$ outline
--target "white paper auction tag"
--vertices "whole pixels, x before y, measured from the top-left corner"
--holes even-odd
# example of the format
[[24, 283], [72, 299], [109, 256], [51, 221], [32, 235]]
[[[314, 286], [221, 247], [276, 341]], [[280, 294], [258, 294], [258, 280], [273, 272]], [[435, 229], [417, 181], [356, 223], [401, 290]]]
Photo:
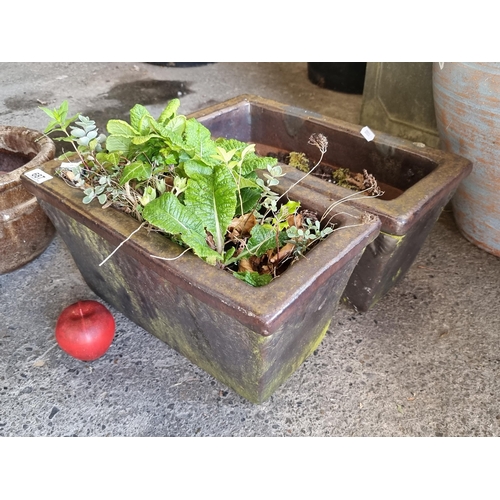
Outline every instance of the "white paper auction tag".
[[371, 130], [369, 127], [366, 126], [362, 128], [360, 132], [363, 136], [368, 142], [372, 141], [374, 139], [375, 135]]
[[53, 177], [42, 170], [37, 168], [29, 171], [24, 174], [25, 176], [39, 184], [43, 183], [44, 182], [53, 178]]

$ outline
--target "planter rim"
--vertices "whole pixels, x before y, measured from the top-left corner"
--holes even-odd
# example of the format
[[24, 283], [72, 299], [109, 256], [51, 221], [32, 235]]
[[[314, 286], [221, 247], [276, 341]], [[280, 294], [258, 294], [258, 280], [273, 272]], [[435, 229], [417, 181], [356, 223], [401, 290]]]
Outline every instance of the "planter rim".
[[[443, 192], [450, 192], [456, 189], [462, 180], [470, 174], [472, 167], [470, 160], [456, 154], [425, 146], [373, 129], [376, 138], [367, 143], [367, 147], [378, 149], [397, 149], [411, 155], [429, 160], [436, 165], [435, 169], [392, 201], [365, 196], [361, 199], [351, 200], [349, 203], [361, 210], [365, 210], [378, 216], [382, 222], [382, 230], [397, 235], [404, 235], [416, 221], [415, 214], [424, 214], [433, 207], [432, 200]], [[361, 138], [360, 130], [363, 126], [338, 119], [250, 94], [244, 94], [193, 113], [188, 116], [200, 119], [237, 109], [243, 106], [259, 106], [297, 117], [303, 120], [334, 128], [338, 131]], [[339, 199], [355, 192], [326, 182], [309, 175], [307, 183], [313, 190], [327, 196], [334, 196]], [[285, 189], [304, 175], [294, 168], [282, 164], [282, 168], [287, 174], [281, 185]]]
[[[48, 161], [54, 157], [55, 147], [54, 141], [42, 133], [36, 130], [24, 127], [5, 125], [0, 125], [0, 137], [15, 136], [25, 136], [27, 143], [36, 144], [36, 156], [25, 164], [14, 170], [0, 176], [0, 193], [10, 188], [13, 184], [20, 183], [20, 178], [22, 174], [39, 164]], [[21, 153], [23, 152], [8, 147], [4, 144], [0, 144], [0, 148], [13, 153]]]
[[[285, 271], [283, 275], [265, 286], [255, 288], [233, 277], [229, 273], [207, 264], [189, 251], [177, 260], [169, 261], [151, 258], [152, 255], [168, 258], [177, 257], [184, 249], [162, 235], [140, 230], [121, 246], [117, 251], [131, 254], [140, 262], [208, 304], [218, 304], [235, 316], [239, 321], [264, 336], [270, 335], [293, 314], [293, 303], [299, 296], [306, 297], [347, 262], [363, 251], [367, 244], [376, 238], [380, 229], [380, 220], [375, 217], [361, 225], [346, 228], [328, 237]], [[21, 179], [23, 186], [39, 200], [49, 203], [111, 242], [116, 247], [130, 236], [133, 231], [139, 227], [139, 222], [128, 215], [112, 208], [103, 209], [95, 200], [88, 205], [82, 204], [82, 190], [70, 186], [54, 174], [56, 169], [62, 161], [54, 160], [43, 164], [41, 169], [54, 177], [40, 185], [23, 175]], [[326, 209], [330, 203], [328, 199], [314, 192], [315, 201]], [[362, 217], [362, 212], [349, 206], [349, 211], [357, 217]], [[243, 294], [234, 293], [235, 290], [244, 290]]]

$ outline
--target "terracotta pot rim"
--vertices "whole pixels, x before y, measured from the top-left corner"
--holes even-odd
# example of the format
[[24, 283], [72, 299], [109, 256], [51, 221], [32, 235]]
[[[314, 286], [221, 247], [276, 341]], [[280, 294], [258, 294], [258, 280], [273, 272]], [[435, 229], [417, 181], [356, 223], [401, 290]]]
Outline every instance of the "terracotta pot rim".
[[[0, 177], [0, 192], [10, 188], [20, 183], [20, 178], [23, 173], [48, 161], [54, 158], [55, 150], [55, 144], [49, 137], [36, 130], [25, 127], [6, 125], [0, 125], [0, 137], [17, 136], [24, 135], [26, 142], [30, 142], [36, 150], [36, 155], [30, 161], [18, 168]], [[24, 151], [9, 148], [0, 143], [0, 148], [15, 153], [24, 153]]]

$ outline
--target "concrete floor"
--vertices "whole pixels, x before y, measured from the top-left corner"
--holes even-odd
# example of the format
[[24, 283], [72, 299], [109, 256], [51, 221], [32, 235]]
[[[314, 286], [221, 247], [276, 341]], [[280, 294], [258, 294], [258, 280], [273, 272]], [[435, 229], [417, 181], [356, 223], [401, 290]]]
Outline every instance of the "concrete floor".
[[[448, 436], [500, 436], [500, 364], [499, 337], [500, 259], [483, 251], [463, 238], [455, 225], [452, 213], [446, 208], [406, 277], [366, 314], [340, 304], [329, 331], [317, 350], [267, 402], [259, 406], [249, 403], [112, 308], [117, 324], [116, 338], [105, 356], [91, 363], [83, 363], [61, 352], [54, 340], [54, 325], [59, 314], [66, 305], [81, 299], [98, 299], [83, 281], [61, 239], [57, 237], [40, 257], [15, 272], [0, 276], [0, 436]], [[244, 93], [255, 94], [358, 124], [362, 98], [319, 88], [308, 81], [306, 63], [219, 63], [190, 68], [159, 67], [145, 63], [0, 63], [0, 123], [43, 130], [48, 119], [38, 106], [56, 107], [67, 98], [71, 111], [91, 115], [101, 126], [107, 118], [123, 115], [136, 102], [142, 102], [156, 116], [170, 98], [179, 96], [184, 114]]]

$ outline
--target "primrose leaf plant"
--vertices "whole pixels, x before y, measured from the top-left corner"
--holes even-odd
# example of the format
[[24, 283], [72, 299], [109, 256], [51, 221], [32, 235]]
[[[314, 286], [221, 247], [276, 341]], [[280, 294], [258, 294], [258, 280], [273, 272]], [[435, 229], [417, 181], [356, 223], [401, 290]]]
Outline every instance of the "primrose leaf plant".
[[[107, 124], [107, 135], [99, 132], [94, 121], [80, 114], [69, 116], [67, 100], [56, 109], [40, 108], [51, 118], [44, 132], [48, 134], [59, 133], [55, 140], [71, 143], [73, 149], [62, 155], [63, 162], [56, 173], [68, 183], [82, 190], [84, 204], [99, 202], [104, 208], [112, 207], [128, 214], [150, 229], [160, 232], [195, 254], [207, 263], [225, 269], [241, 280], [253, 286], [261, 286], [268, 283], [315, 244], [334, 230], [331, 223], [325, 226], [314, 213], [302, 210], [299, 203], [273, 191], [283, 173], [275, 158], [259, 156], [255, 151], [255, 146], [232, 138], [212, 138], [210, 131], [197, 120], [178, 113], [180, 100], [172, 99], [156, 120], [143, 105], [137, 104], [131, 109], [129, 122], [112, 118]], [[314, 140], [320, 143], [321, 158], [326, 150], [326, 138], [322, 136]]]

